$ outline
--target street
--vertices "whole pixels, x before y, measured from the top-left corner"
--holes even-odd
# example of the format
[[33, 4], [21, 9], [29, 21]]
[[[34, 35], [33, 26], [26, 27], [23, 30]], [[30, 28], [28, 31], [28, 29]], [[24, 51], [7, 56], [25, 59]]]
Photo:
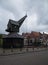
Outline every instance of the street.
[[20, 54], [13, 55], [5, 56], [0, 56], [0, 65], [48, 65], [48, 50], [45, 51], [35, 52]]

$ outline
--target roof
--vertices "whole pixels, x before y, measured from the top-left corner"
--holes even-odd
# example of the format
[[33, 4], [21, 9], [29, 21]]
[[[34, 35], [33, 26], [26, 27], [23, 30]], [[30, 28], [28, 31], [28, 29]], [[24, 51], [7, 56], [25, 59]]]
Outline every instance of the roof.
[[25, 38], [23, 36], [16, 33], [12, 33], [10, 34], [9, 34], [3, 37], [4, 38]]
[[20, 27], [27, 16], [26, 14], [24, 17], [23, 17], [18, 21], [16, 21], [9, 19], [9, 21], [11, 24], [18, 25]]
[[16, 21], [9, 19], [9, 23], [16, 25], [18, 25], [20, 24]]
[[20, 27], [25, 19], [26, 19], [27, 15], [25, 15], [25, 16], [21, 18], [18, 22], [19, 23], [19, 27]]
[[31, 32], [31, 35], [35, 37], [38, 37], [42, 34], [39, 32]]
[[30, 33], [25, 33], [21, 34], [25, 37], [30, 38], [36, 38], [41, 36], [42, 34], [39, 32], [32, 32]]
[[26, 37], [30, 37], [30, 33], [22, 33], [22, 36]]

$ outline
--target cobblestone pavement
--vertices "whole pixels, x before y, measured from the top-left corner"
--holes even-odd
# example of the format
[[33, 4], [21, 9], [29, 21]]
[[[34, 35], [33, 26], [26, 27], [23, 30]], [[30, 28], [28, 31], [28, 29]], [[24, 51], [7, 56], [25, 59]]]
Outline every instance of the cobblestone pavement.
[[48, 50], [44, 50], [46, 51], [35, 52], [31, 53], [19, 54], [12, 55], [4, 56], [0, 56], [0, 65], [48, 65]]
[[33, 48], [35, 49], [31, 48], [23, 48], [21, 49], [0, 49], [0, 56], [4, 56], [17, 54], [27, 53], [32, 52], [38, 52], [48, 50], [48, 48]]

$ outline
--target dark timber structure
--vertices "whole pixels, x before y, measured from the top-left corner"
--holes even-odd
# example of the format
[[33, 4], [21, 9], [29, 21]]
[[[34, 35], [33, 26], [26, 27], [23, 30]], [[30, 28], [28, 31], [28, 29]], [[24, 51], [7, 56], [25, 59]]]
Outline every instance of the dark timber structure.
[[16, 21], [9, 19], [9, 20], [6, 31], [10, 33], [9, 34], [3, 37], [3, 48], [22, 48], [24, 45], [24, 40], [23, 36], [19, 35], [18, 32], [19, 32], [19, 28], [20, 28], [23, 22], [27, 16], [26, 14], [25, 16], [18, 21]]

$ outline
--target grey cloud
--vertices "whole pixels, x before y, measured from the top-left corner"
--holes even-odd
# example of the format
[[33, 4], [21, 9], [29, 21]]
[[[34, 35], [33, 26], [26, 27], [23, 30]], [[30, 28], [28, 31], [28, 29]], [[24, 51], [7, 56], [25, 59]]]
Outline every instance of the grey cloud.
[[[4, 25], [6, 25], [7, 24], [6, 21], [9, 21], [5, 19], [9, 19], [9, 17], [7, 16], [9, 14], [12, 13], [15, 19], [15, 20], [19, 20], [20, 18], [26, 14], [26, 11], [27, 11], [28, 16], [31, 16], [32, 17], [33, 14], [36, 13], [37, 14], [38, 20], [34, 22], [34, 21], [31, 20], [31, 21], [28, 21], [28, 18], [30, 20], [29, 17], [27, 17], [27, 18], [22, 25], [20, 29], [20, 32], [27, 32], [27, 31], [29, 32], [33, 30], [35, 30], [35, 31], [41, 31], [42, 32], [42, 31], [48, 31], [47, 28], [48, 28], [47, 24], [48, 25], [48, 0], [0, 0], [0, 5], [3, 9], [5, 9], [7, 12], [10, 12], [10, 13], [8, 13], [8, 14], [6, 13], [7, 15], [5, 16], [5, 14], [2, 15], [1, 18], [3, 18], [2, 22], [1, 22], [1, 25], [3, 21], [5, 21], [5, 24]], [[33, 25], [25, 25], [30, 22], [31, 24], [33, 24]], [[6, 27], [3, 29], [4, 30]], [[31, 29], [30, 29], [31, 26]], [[4, 16], [2, 17], [2, 16]], [[37, 24], [35, 25], [35, 24]], [[6, 16], [7, 16], [7, 17]], [[8, 17], [8, 18], [7, 17]], [[34, 26], [33, 25], [34, 25]]]
[[0, 33], [6, 33], [5, 30], [7, 27], [7, 25], [9, 18], [13, 19], [14, 18], [13, 14], [0, 7]]

